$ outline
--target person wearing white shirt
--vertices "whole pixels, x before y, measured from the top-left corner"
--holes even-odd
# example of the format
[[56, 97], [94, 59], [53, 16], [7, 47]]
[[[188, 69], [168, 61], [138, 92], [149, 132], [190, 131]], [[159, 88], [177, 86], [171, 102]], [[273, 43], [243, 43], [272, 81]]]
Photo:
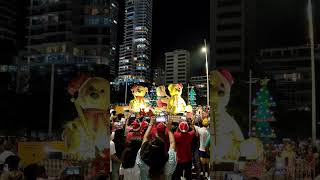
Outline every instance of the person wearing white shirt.
[[140, 180], [140, 169], [137, 164], [136, 161], [137, 154], [139, 150], [141, 145], [141, 141], [137, 140], [132, 140], [129, 144], [129, 145], [124, 151], [121, 159], [123, 163], [121, 164], [120, 169], [120, 177], [124, 179], [122, 180]]
[[199, 154], [201, 165], [201, 174], [203, 173], [207, 178], [209, 175], [209, 162], [210, 156], [208, 152], [209, 147], [208, 147], [207, 143], [206, 143], [209, 138], [210, 140], [210, 134], [208, 130], [209, 122], [210, 121], [206, 118], [202, 120], [202, 123], [203, 127], [194, 126], [198, 135], [199, 134], [200, 143], [199, 150]]
[[13, 153], [13, 149], [14, 149], [12, 144], [8, 143], [7, 142], [4, 146], [4, 150], [0, 155], [0, 164], [4, 164], [7, 157], [16, 155]]
[[121, 161], [116, 155], [115, 145], [113, 141], [111, 139], [110, 141], [110, 173], [112, 173], [112, 160], [121, 163]]

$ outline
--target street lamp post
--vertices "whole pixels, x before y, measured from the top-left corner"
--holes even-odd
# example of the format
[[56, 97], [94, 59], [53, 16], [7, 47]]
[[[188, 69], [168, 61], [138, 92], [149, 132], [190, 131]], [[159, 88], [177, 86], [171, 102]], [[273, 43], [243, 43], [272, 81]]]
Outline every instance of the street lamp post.
[[310, 55], [311, 62], [311, 66], [312, 84], [312, 140], [314, 144], [316, 141], [316, 125], [317, 127], [316, 118], [316, 99], [315, 74], [315, 59], [314, 40], [314, 26], [313, 21], [312, 0], [308, 0], [308, 4], [307, 9], [308, 22], [309, 28], [308, 26], [309, 31], [310, 49], [311, 57]]
[[249, 136], [251, 136], [252, 120], [252, 101], [251, 103], [252, 99], [252, 71], [250, 68], [249, 75]]
[[256, 78], [253, 78], [252, 75], [252, 71], [250, 68], [249, 73], [249, 82], [247, 82], [245, 83], [249, 83], [249, 109], [248, 116], [249, 120], [248, 118], [249, 124], [249, 131], [248, 129], [249, 133], [248, 132], [249, 136], [251, 136], [252, 130], [252, 84], [258, 83], [256, 82], [260, 79]]
[[209, 77], [208, 62], [208, 53], [206, 39], [204, 39], [204, 47], [202, 48], [202, 52], [205, 53], [206, 64], [206, 68], [207, 84], [207, 111], [209, 111], [209, 97], [210, 99], [209, 92]]
[[53, 62], [51, 65], [51, 71], [50, 88], [50, 97], [49, 110], [49, 114], [48, 135], [50, 138], [52, 135], [52, 125], [53, 111], [53, 107], [54, 91], [54, 86], [55, 70], [55, 65]]

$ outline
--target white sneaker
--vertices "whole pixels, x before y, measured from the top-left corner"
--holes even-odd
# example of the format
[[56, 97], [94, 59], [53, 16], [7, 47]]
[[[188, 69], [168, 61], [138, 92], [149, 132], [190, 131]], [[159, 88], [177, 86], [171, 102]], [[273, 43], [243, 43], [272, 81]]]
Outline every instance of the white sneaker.
[[205, 173], [205, 177], [207, 178], [208, 177], [208, 173], [206, 171]]
[[203, 176], [203, 172], [200, 172], [200, 176]]

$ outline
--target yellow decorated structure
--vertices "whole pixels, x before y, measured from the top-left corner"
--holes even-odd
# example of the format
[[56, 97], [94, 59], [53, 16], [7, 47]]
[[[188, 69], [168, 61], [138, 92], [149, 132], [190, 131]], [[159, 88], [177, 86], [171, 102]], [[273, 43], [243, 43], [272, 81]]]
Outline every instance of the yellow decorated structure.
[[134, 99], [130, 101], [129, 108], [132, 112], [138, 113], [142, 110], [144, 110], [148, 108], [148, 100], [144, 98], [144, 97], [148, 91], [148, 88], [146, 87], [141, 86], [137, 85], [134, 85], [131, 89], [132, 93], [134, 97]]
[[183, 85], [181, 84], [171, 84], [168, 86], [169, 94], [170, 92], [170, 97], [168, 98], [167, 111], [169, 113], [175, 115], [175, 114], [184, 113], [186, 109], [186, 104], [184, 100], [181, 96], [183, 88]]
[[88, 78], [81, 81], [75, 80], [69, 89], [73, 89], [73, 92], [78, 91], [78, 96], [76, 99], [72, 99], [78, 113], [78, 117], [66, 124], [62, 136], [63, 139], [68, 152], [77, 160], [82, 160], [95, 159], [99, 155], [104, 156], [103, 154], [109, 147], [109, 140], [108, 140], [110, 132], [109, 131], [109, 118], [107, 113], [110, 103], [110, 86], [108, 81], [102, 78], [96, 77], [92, 78]]
[[50, 151], [59, 152], [65, 153], [67, 150], [64, 144], [64, 142], [60, 141], [54, 141], [50, 142], [19, 142], [18, 145], [18, 154], [21, 159], [21, 165], [25, 167], [31, 164], [38, 163], [47, 158], [47, 156]]

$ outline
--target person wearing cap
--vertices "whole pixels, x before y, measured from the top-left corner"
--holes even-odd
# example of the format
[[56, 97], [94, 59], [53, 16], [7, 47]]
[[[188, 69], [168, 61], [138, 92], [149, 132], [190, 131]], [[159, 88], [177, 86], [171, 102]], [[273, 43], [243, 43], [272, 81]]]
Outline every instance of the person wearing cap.
[[148, 127], [148, 123], [149, 124], [146, 120], [144, 120], [142, 121], [140, 127], [141, 125], [140, 129], [141, 135], [144, 135]]
[[143, 138], [142, 144], [140, 149], [137, 155], [136, 162], [140, 169], [140, 180], [171, 180], [177, 164], [176, 147], [174, 135], [171, 131], [172, 127], [172, 121], [170, 118], [165, 126], [168, 130], [169, 142], [170, 144], [168, 152], [165, 149], [164, 141], [160, 137], [156, 137], [152, 139], [149, 138], [150, 133], [152, 127], [157, 123], [155, 117], [151, 117], [150, 124], [149, 122], [148, 128]]
[[141, 128], [140, 123], [136, 121], [134, 121], [131, 125], [132, 128], [130, 132], [127, 134], [126, 139], [127, 144], [129, 144], [132, 139], [141, 140], [142, 140], [142, 135], [140, 130]]
[[189, 131], [189, 126], [187, 122], [185, 121], [181, 121], [178, 126], [177, 130], [174, 134], [175, 139], [176, 143], [177, 159], [177, 165], [175, 173], [173, 178], [176, 180], [180, 180], [183, 175], [186, 179], [187, 180], [191, 180], [192, 178], [192, 146], [193, 138], [195, 134], [195, 132], [193, 129], [193, 122], [191, 125], [191, 131]]
[[161, 123], [158, 123], [152, 127], [150, 135], [151, 135], [151, 138], [159, 137], [164, 140], [165, 144], [165, 150], [168, 151], [169, 149], [169, 145], [170, 145], [169, 141], [168, 130], [166, 127], [166, 126], [163, 122], [159, 122]]
[[199, 137], [200, 144], [199, 149], [199, 154], [201, 165], [201, 174], [202, 174], [206, 177], [208, 177], [209, 173], [209, 160], [210, 156], [208, 150], [209, 149], [208, 146], [207, 140], [210, 139], [210, 134], [208, 128], [209, 124], [209, 120], [206, 118], [205, 117], [202, 121], [201, 126], [195, 126], [196, 131]]

